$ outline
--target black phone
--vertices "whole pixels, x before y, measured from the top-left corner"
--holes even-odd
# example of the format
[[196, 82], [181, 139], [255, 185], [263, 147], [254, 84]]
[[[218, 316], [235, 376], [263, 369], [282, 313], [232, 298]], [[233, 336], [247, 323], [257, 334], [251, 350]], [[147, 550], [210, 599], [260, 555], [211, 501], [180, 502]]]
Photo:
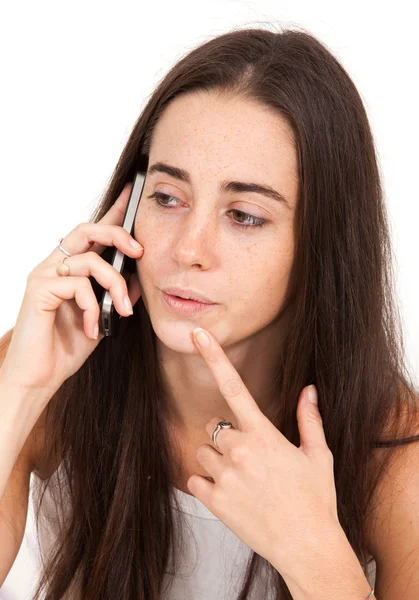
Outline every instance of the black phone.
[[[119, 322], [122, 317], [116, 310], [111, 296], [108, 290], [104, 288], [91, 276], [89, 279], [100, 307], [99, 328], [100, 332], [106, 337], [117, 336], [119, 329]], [[121, 226], [124, 227], [132, 236], [136, 214], [144, 186], [146, 174], [144, 171], [138, 171], [134, 180]], [[105, 248], [101, 256], [104, 260], [112, 265], [124, 278], [127, 282], [132, 273], [136, 271], [136, 261], [134, 258], [127, 256], [119, 249], [113, 246]]]

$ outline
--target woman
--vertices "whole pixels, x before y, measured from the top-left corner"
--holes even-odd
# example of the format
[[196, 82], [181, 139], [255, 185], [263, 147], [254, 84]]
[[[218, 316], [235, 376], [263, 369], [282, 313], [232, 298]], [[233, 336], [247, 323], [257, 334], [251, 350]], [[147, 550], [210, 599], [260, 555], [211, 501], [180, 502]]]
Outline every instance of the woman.
[[[17, 356], [25, 352], [25, 385], [44, 390], [38, 424], [42, 428], [42, 457], [34, 467], [39, 501], [40, 537], [46, 560], [44, 576], [35, 598], [109, 598], [280, 598], [327, 597], [352, 588], [352, 597], [373, 597], [374, 577], [364, 578], [377, 549], [373, 517], [378, 490], [405, 445], [418, 440], [418, 398], [405, 370], [392, 297], [389, 235], [373, 139], [361, 98], [345, 70], [320, 42], [304, 31], [250, 29], [230, 32], [208, 41], [181, 59], [159, 84], [136, 123], [102, 201], [89, 223], [74, 229], [28, 279], [27, 291], [0, 375], [0, 382], [16, 381]], [[93, 338], [99, 311], [85, 276], [91, 276], [110, 291], [121, 320], [118, 338]], [[132, 234], [144, 250], [134, 251], [120, 225], [136, 170], [148, 171]], [[43, 328], [31, 329], [31, 344], [21, 342], [34, 303], [56, 332], [49, 362], [41, 362], [39, 347], [46, 344]], [[136, 263], [128, 286], [99, 255], [114, 244]], [[213, 346], [199, 349], [192, 332], [198, 327], [209, 334]], [[312, 383], [319, 405], [304, 403]], [[67, 277], [58, 277], [56, 269], [66, 255]], [[134, 308], [131, 317], [122, 300], [127, 290]], [[197, 294], [208, 304], [173, 298]]]

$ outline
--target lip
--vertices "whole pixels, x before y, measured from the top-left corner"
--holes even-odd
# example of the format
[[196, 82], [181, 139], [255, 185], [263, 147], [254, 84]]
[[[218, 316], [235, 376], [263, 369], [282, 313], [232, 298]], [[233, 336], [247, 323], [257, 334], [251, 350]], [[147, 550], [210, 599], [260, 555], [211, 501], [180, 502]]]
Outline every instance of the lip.
[[214, 302], [202, 294], [194, 291], [194, 290], [178, 288], [174, 287], [170, 287], [163, 290], [162, 291], [167, 294], [173, 296], [179, 296], [182, 298], [189, 300], [194, 300], [201, 303], [206, 304], [215, 304]]
[[216, 303], [202, 303], [194, 300], [190, 300], [178, 298], [176, 296], [168, 294], [162, 291], [162, 296], [166, 306], [173, 312], [180, 314], [191, 315], [207, 311], [216, 306]]

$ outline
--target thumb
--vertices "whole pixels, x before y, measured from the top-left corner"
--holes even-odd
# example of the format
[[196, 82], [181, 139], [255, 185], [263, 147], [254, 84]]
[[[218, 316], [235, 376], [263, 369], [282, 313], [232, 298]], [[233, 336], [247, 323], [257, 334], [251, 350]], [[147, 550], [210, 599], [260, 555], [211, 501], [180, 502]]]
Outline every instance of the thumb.
[[319, 411], [317, 402], [318, 398], [317, 389], [313, 384], [304, 388], [300, 395], [297, 408], [297, 415], [298, 427], [300, 435], [300, 446], [306, 454], [309, 454], [327, 448], [327, 444], [324, 432], [322, 418]]

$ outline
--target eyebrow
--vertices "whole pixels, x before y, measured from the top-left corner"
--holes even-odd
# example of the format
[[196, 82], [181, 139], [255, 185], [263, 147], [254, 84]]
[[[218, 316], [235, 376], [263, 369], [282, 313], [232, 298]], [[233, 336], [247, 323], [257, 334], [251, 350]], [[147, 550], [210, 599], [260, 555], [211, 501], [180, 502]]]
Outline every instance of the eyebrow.
[[[237, 192], [235, 193], [249, 192], [258, 193], [283, 204], [287, 209], [291, 210], [291, 206], [287, 198], [280, 193], [269, 186], [263, 185], [256, 183], [227, 180], [221, 181], [220, 190], [226, 192]], [[187, 183], [191, 185], [191, 177], [187, 170], [175, 167], [163, 162], [157, 162], [147, 169], [147, 174], [152, 175], [155, 173], [164, 173], [172, 177]]]

